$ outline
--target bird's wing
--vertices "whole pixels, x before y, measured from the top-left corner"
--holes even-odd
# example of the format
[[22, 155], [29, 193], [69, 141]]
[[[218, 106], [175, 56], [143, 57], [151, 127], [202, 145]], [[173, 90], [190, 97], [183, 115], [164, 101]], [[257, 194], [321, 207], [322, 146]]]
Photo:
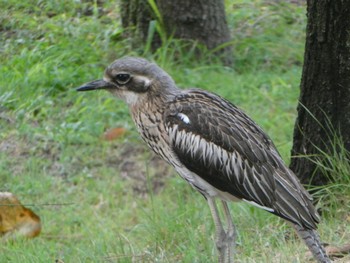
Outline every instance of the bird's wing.
[[168, 132], [172, 150], [178, 159], [187, 169], [196, 174], [218, 190], [226, 192], [236, 197], [257, 205], [283, 218], [308, 228], [315, 228], [319, 219], [311, 202], [311, 198], [292, 173], [285, 165], [272, 142], [256, 123], [240, 110], [229, 102], [218, 96], [201, 90], [191, 89], [178, 96], [168, 104], [168, 108], [164, 114], [165, 125]]

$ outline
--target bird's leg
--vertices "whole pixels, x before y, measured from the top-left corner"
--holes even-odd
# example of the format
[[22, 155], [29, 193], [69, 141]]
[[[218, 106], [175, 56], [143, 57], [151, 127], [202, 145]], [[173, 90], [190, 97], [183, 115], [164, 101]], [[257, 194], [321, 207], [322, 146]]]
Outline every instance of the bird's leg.
[[223, 207], [224, 209], [224, 213], [227, 224], [226, 238], [227, 246], [227, 262], [233, 262], [234, 260], [234, 256], [236, 241], [236, 230], [234, 225], [232, 219], [229, 208], [227, 202], [222, 200]]
[[214, 222], [216, 230], [216, 246], [219, 253], [219, 263], [232, 263], [228, 257], [228, 252], [227, 235], [223, 227], [217, 207], [214, 199], [209, 197], [207, 197], [207, 199], [211, 212]]
[[303, 239], [306, 244], [316, 260], [321, 263], [328, 263], [332, 262], [329, 257], [328, 257], [324, 248], [322, 244], [319, 236], [316, 230], [311, 229], [307, 229], [298, 225], [294, 224], [292, 224], [295, 229], [296, 230], [298, 235]]

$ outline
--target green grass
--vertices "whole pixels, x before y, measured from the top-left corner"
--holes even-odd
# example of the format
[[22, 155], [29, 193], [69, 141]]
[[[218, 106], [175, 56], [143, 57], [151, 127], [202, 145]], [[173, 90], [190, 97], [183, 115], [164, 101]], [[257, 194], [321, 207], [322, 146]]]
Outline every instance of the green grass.
[[[180, 41], [170, 40], [153, 55], [140, 49], [131, 51], [130, 41], [122, 37], [118, 6], [112, 1], [99, 6], [96, 1], [1, 1], [0, 20], [0, 75], [0, 191], [11, 191], [40, 215], [43, 223], [42, 233], [38, 238], [7, 243], [0, 246], [0, 262], [53, 262], [58, 259], [67, 262], [215, 262], [217, 256], [213, 240], [214, 228], [208, 207], [204, 199], [162, 163], [154, 161], [154, 157], [146, 150], [138, 136], [125, 105], [103, 92], [79, 94], [73, 89], [85, 82], [101, 77], [105, 66], [116, 58], [127, 55], [142, 55], [156, 61], [171, 74], [180, 87], [200, 87], [217, 93], [244, 109], [273, 139], [286, 162], [289, 161], [299, 88], [304, 43], [305, 7], [288, 4], [269, 4], [265, 1], [226, 1], [229, 25], [232, 30], [235, 67], [231, 70], [208, 58], [197, 60], [192, 52], [184, 52]], [[241, 262], [305, 262], [306, 247], [296, 237], [285, 223], [273, 216], [247, 205], [238, 203], [231, 205], [238, 232], [237, 259]], [[320, 224], [320, 233], [325, 241], [336, 245], [346, 242], [350, 237], [350, 232], [347, 211], [333, 212]], [[125, 127], [128, 131], [124, 137], [116, 141], [108, 142], [101, 139], [102, 134], [110, 127]]]

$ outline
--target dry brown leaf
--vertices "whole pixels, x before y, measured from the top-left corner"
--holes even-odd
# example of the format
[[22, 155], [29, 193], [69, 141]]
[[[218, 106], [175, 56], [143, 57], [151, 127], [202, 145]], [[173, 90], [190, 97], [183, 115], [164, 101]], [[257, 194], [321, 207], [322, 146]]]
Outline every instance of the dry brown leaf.
[[109, 129], [103, 134], [103, 139], [109, 141], [115, 140], [121, 137], [126, 133], [126, 129], [122, 127], [117, 127]]
[[[336, 247], [331, 245], [326, 246], [325, 249], [328, 256], [332, 258], [340, 258], [345, 257], [345, 256], [350, 254], [350, 244], [346, 244], [340, 247]], [[309, 251], [306, 253], [307, 257], [312, 258], [312, 255], [310, 251]], [[346, 261], [344, 262], [348, 262], [350, 261]]]
[[330, 246], [328, 246], [325, 248], [328, 255], [331, 256], [340, 257], [338, 256], [343, 256], [350, 253], [350, 244], [347, 244], [340, 247]]
[[15, 195], [11, 193], [7, 192], [0, 192], [0, 237], [5, 240], [12, 239], [16, 238], [18, 236], [22, 236], [26, 237], [31, 238], [35, 237], [40, 234], [41, 230], [41, 224], [40, 217], [30, 210], [22, 205]]

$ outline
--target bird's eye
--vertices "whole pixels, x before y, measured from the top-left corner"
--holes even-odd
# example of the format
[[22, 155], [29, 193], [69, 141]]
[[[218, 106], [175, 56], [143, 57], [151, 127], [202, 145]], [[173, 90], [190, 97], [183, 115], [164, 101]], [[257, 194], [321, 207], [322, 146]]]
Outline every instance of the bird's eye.
[[115, 76], [115, 81], [120, 84], [126, 84], [131, 78], [131, 76], [129, 74], [125, 73], [120, 73]]

